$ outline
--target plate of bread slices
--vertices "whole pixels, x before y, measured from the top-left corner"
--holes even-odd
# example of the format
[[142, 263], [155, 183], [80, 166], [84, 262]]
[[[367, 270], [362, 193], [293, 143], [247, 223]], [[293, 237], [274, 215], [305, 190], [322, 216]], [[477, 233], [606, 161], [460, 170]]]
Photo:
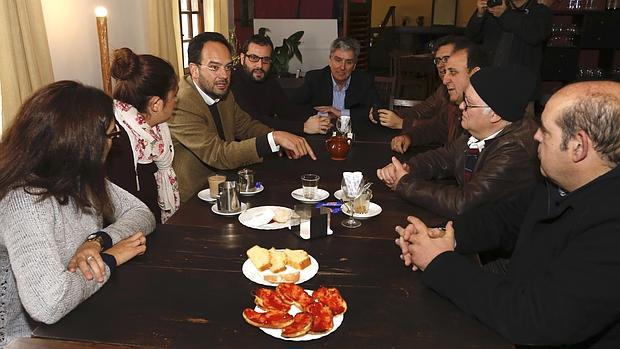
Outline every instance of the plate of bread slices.
[[280, 206], [258, 206], [260, 207], [255, 207], [245, 210], [238, 218], [239, 222], [250, 228], [264, 230], [271, 230], [287, 228], [289, 227], [289, 222], [291, 215], [292, 209]]
[[314, 291], [304, 289], [296, 284], [280, 284], [274, 289], [261, 288], [255, 291], [254, 296], [255, 307], [243, 310], [242, 315], [246, 322], [251, 325], [259, 328], [264, 332], [274, 337], [286, 340], [297, 341], [306, 341], [320, 338], [334, 332], [342, 323], [344, 319], [344, 314], [347, 310], [347, 304], [337, 288], [321, 287]]
[[242, 267], [242, 271], [245, 276], [252, 281], [262, 285], [271, 286], [275, 286], [282, 283], [302, 283], [312, 278], [319, 271], [319, 265], [317, 261], [304, 250], [277, 249], [275, 248], [268, 249], [255, 245], [246, 252], [248, 258], [244, 263]]

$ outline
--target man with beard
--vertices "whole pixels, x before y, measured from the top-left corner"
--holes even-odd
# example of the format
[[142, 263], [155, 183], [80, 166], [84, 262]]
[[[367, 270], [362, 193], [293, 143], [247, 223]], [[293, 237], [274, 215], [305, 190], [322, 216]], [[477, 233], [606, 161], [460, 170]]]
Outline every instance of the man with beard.
[[239, 106], [257, 120], [273, 128], [299, 134], [305, 133], [310, 134], [324, 133], [332, 126], [328, 117], [315, 115], [305, 119], [301, 110], [290, 102], [283, 89], [273, 76], [268, 75], [272, 61], [271, 55], [273, 50], [273, 45], [270, 38], [257, 34], [252, 36], [244, 43], [240, 57], [240, 64], [235, 68], [231, 78], [231, 89]]
[[187, 201], [200, 190], [208, 186], [208, 177], [216, 170], [234, 169], [246, 165], [259, 162], [266, 156], [279, 150], [281, 146], [288, 157], [296, 159], [306, 155], [316, 159], [311, 147], [304, 138], [282, 131], [276, 131], [254, 119], [239, 107], [232, 94], [228, 93], [230, 77], [232, 69], [231, 49], [227, 41], [220, 33], [205, 32], [198, 35], [191, 40], [188, 47], [188, 55], [190, 74], [180, 81], [178, 101], [169, 124], [174, 143], [175, 153], [173, 164], [178, 179], [181, 201]]

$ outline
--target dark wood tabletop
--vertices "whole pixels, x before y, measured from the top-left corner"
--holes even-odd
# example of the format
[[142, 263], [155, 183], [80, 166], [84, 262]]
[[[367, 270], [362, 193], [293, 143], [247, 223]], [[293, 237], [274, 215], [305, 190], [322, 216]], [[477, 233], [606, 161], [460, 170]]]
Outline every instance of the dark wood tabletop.
[[[332, 161], [321, 146], [325, 139], [311, 136], [310, 140], [320, 160], [274, 158], [252, 166], [265, 188], [263, 192], [241, 200], [253, 206], [274, 205], [292, 207], [296, 202], [289, 193], [300, 186], [300, 176], [304, 173], [315, 173], [321, 176], [319, 186], [332, 193], [339, 188], [342, 170], [361, 170], [373, 183], [373, 201], [384, 209], [380, 215], [363, 221], [360, 228], [348, 229], [341, 226], [342, 214], [333, 215], [331, 225], [334, 235], [312, 240], [302, 240], [287, 229], [268, 231], [251, 229], [242, 225], [236, 217], [223, 217], [212, 213], [210, 204], [194, 198], [184, 204], [167, 224], [161, 225], [149, 236], [147, 253], [118, 268], [103, 288], [54, 325], [41, 325], [32, 333], [50, 348], [73, 348], [69, 346], [53, 346], [60, 343], [84, 342], [96, 349], [98, 344], [173, 348], [274, 348], [313, 347], [336, 348], [511, 348], [510, 344], [486, 327], [425, 286], [422, 281], [422, 274], [404, 267], [398, 256], [399, 252], [394, 243], [394, 225], [403, 224], [408, 213], [420, 216], [431, 225], [443, 223], [444, 219], [402, 200], [376, 179], [375, 169], [387, 163], [392, 155], [388, 142], [356, 141], [346, 161]], [[241, 270], [246, 258], [246, 250], [256, 244], [266, 247], [304, 249], [319, 262], [319, 272], [301, 286], [312, 291], [322, 285], [338, 288], [349, 305], [341, 327], [326, 337], [307, 342], [291, 342], [271, 337], [245, 322], [241, 315], [244, 308], [253, 308], [253, 292], [261, 286], [246, 278]], [[32, 348], [32, 346], [14, 346], [10, 348]]]

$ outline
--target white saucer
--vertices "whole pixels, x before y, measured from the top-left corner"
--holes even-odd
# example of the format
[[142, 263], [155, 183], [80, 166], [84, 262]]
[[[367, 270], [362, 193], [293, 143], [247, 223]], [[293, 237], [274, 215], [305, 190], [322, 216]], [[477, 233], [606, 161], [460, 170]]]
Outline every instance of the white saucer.
[[333, 195], [334, 195], [335, 198], [342, 201], [342, 189], [338, 189], [340, 190], [335, 191]]
[[[368, 213], [362, 214], [355, 213], [354, 218], [359, 219], [365, 219], [373, 217], [379, 215], [382, 211], [382, 207], [370, 201]], [[342, 205], [341, 208], [342, 212], [347, 215], [350, 216], [351, 214], [350, 210], [349, 205]]]
[[218, 210], [217, 204], [213, 205], [211, 208], [212, 212], [213, 212], [219, 215], [226, 216], [232, 216], [237, 215], [243, 212], [247, 209], [247, 204], [243, 203], [241, 203], [241, 207], [240, 211], [231, 213], [227, 213], [221, 212]]
[[254, 189], [256, 190], [250, 191], [240, 191], [240, 195], [249, 196], [251, 196], [261, 192], [264, 190], [264, 187], [261, 183], [259, 186]]
[[331, 195], [326, 190], [320, 189], [318, 187], [314, 198], [310, 199], [304, 197], [303, 192], [303, 188], [299, 188], [291, 192], [291, 196], [297, 200], [307, 203], [313, 203], [321, 201], [326, 199]]
[[210, 190], [208, 187], [207, 189], [201, 190], [197, 195], [200, 199], [209, 203], [213, 203], [216, 202], [216, 198], [212, 198], [210, 194]]

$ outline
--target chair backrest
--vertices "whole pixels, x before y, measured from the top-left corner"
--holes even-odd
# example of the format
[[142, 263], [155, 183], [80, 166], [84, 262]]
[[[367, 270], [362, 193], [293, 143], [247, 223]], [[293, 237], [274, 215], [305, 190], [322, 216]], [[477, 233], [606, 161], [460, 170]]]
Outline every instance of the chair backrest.
[[405, 55], [394, 57], [394, 68], [396, 81], [395, 85], [394, 94], [395, 98], [411, 99], [422, 100], [428, 97], [436, 87], [438, 80], [437, 74], [432, 55]]
[[387, 107], [394, 96], [393, 95], [395, 81], [395, 77], [381, 76], [376, 76], [374, 79], [374, 85], [379, 97], [380, 101], [382, 107]]

